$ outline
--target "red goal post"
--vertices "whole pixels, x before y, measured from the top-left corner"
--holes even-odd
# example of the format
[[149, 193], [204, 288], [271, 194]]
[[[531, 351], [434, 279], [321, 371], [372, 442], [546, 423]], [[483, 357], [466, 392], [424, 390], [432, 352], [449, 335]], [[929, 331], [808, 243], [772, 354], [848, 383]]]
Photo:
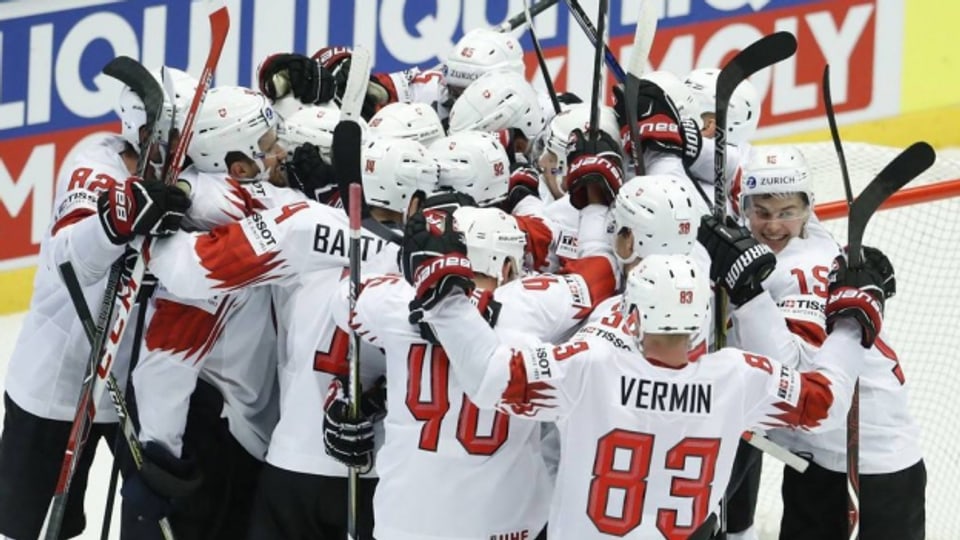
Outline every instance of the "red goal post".
[[[889, 199], [873, 217], [866, 229], [864, 244], [880, 248], [889, 256], [896, 270], [898, 294], [887, 302], [884, 327], [899, 358], [909, 394], [911, 415], [921, 427], [921, 441], [928, 477], [926, 496], [927, 539], [960, 539], [960, 512], [955, 511], [960, 501], [960, 462], [957, 458], [960, 453], [960, 361], [960, 151], [938, 150], [937, 162], [931, 168]], [[816, 215], [842, 246], [846, 242], [847, 206], [836, 154], [830, 141], [796, 145], [806, 157], [814, 183]], [[782, 475], [782, 465], [766, 458], [755, 524], [760, 539], [777, 538], [782, 510], [779, 487]], [[859, 143], [844, 143], [854, 195], [859, 193], [902, 149]]]

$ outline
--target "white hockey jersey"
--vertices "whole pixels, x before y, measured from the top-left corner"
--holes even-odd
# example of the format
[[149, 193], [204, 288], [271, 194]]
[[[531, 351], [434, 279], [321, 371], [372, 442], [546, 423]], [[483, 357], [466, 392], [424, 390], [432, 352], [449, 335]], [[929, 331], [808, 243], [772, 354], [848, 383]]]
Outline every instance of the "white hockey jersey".
[[[223, 414], [234, 437], [254, 457], [262, 460], [279, 414], [276, 389], [276, 334], [269, 288], [242, 290], [202, 300], [180, 299], [161, 286], [151, 301], [139, 362], [134, 374], [141, 428], [140, 439], [159, 443], [175, 455], [180, 455], [189, 402], [198, 377], [213, 385], [224, 398]], [[180, 175], [191, 187], [191, 206], [184, 218], [184, 228], [204, 230], [232, 222], [269, 207], [306, 200], [300, 192], [259, 182], [240, 182], [222, 174], [201, 173], [192, 167]]]
[[[117, 135], [104, 135], [78, 150], [71, 161], [62, 166], [57, 180], [51, 228], [42, 237], [31, 303], [8, 365], [5, 387], [12, 400], [27, 412], [42, 418], [66, 421], [73, 419], [91, 348], [58, 271], [61, 263], [72, 262], [90, 310], [96, 320], [111, 263], [124, 252], [124, 246], [113, 245], [107, 237], [96, 215], [98, 195], [116, 181], [122, 181], [131, 175], [120, 154], [126, 145], [125, 140]], [[122, 386], [126, 378], [134, 325], [128, 325], [111, 371]], [[115, 422], [117, 417], [106, 393], [97, 404], [96, 422]], [[134, 307], [130, 320], [135, 320], [138, 308]]]
[[[459, 296], [446, 299], [425, 317], [448, 350], [451, 371], [478, 405], [521, 416], [557, 421], [562, 441], [560, 464], [550, 515], [548, 535], [551, 539], [628, 538], [685, 538], [712, 513], [718, 511], [742, 432], [757, 425], [797, 425], [811, 430], [844, 420], [857, 367], [853, 363], [804, 374], [766, 357], [730, 348], [708, 355], [681, 368], [671, 368], [638, 354], [627, 320], [610, 320], [607, 325], [587, 325], [573, 340], [554, 346], [522, 335], [510, 343], [485, 326], [473, 307]], [[850, 355], [859, 347], [859, 329], [843, 322], [823, 348], [825, 355]]]
[[449, 116], [451, 100], [447, 88], [442, 71], [438, 70], [422, 70], [415, 67], [403, 71], [376, 75], [381, 84], [392, 85], [398, 101], [402, 103], [423, 103], [432, 107], [437, 113], [441, 121], [445, 121]]
[[[442, 349], [421, 338], [420, 329], [408, 322], [408, 304], [413, 298], [413, 288], [397, 274], [367, 278], [351, 323], [364, 340], [384, 349], [387, 356], [388, 414], [385, 420], [386, 442], [376, 456], [380, 480], [374, 497], [375, 535], [380, 540], [534, 538], [546, 522], [551, 485], [540, 450], [540, 425], [475, 406], [465, 395], [462, 382], [452, 375]], [[495, 290], [494, 299], [500, 303], [495, 329], [505, 335], [528, 333], [557, 341], [570, 334], [596, 303], [586, 280], [579, 275], [541, 275], [514, 281]], [[489, 300], [489, 295], [477, 292], [473, 299], [483, 305]]]
[[[814, 218], [808, 225], [808, 238], [793, 238], [777, 256], [777, 269], [763, 284], [769, 295], [761, 295], [733, 312], [734, 332], [739, 343], [746, 348], [781, 359], [785, 364], [805, 370], [816, 368], [817, 362], [830, 363], [851, 362], [850, 358], [818, 355], [817, 351], [826, 337], [824, 312], [828, 291], [828, 275], [833, 260], [840, 252], [838, 245]], [[897, 354], [890, 344], [888, 334], [882, 330], [873, 347], [856, 353], [863, 363], [860, 379], [860, 471], [864, 474], [883, 474], [902, 470], [918, 462], [923, 457], [919, 442], [920, 429], [909, 412], [906, 382]], [[809, 456], [820, 466], [836, 472], [846, 472], [846, 426], [842, 425], [835, 429], [810, 433], [776, 430], [768, 432], [771, 439], [799, 454]]]

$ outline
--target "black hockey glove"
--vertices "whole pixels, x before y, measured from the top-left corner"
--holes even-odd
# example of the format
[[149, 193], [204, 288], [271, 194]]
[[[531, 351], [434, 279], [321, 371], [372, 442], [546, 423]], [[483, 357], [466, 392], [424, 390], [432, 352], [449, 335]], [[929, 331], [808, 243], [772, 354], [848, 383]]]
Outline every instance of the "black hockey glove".
[[291, 187], [300, 191], [310, 198], [324, 204], [328, 204], [333, 196], [338, 193], [338, 186], [334, 168], [322, 159], [319, 148], [311, 143], [305, 143], [296, 148], [288, 159], [287, 170], [288, 181]]
[[593, 184], [599, 187], [603, 203], [610, 206], [623, 183], [623, 165], [620, 144], [604, 131], [599, 131], [596, 143], [592, 142], [589, 134], [579, 129], [574, 129], [570, 135], [567, 146], [569, 169], [564, 181], [564, 189], [569, 193], [571, 206], [579, 210], [587, 206], [590, 201], [588, 190]]
[[[143, 463], [141, 469], [130, 475], [125, 479], [121, 490], [123, 519], [125, 532], [131, 533], [130, 537], [147, 538], [155, 536], [157, 529], [157, 522], [170, 514], [174, 499], [184, 497], [196, 490], [202, 482], [202, 478], [195, 462], [189, 459], [178, 459], [157, 443], [148, 442], [142, 447]], [[135, 534], [142, 530], [146, 534]]]
[[776, 257], [767, 247], [757, 241], [746, 227], [739, 226], [729, 215], [726, 224], [721, 224], [717, 218], [709, 214], [702, 218], [697, 237], [698, 241], [705, 247], [711, 258], [710, 277], [727, 291], [731, 302], [736, 305], [742, 305], [762, 293], [762, 281], [767, 278], [776, 266]]
[[[331, 382], [326, 400], [324, 421], [323, 423], [325, 452], [339, 462], [347, 466], [356, 468], [361, 474], [369, 472], [373, 468], [375, 443], [373, 423], [385, 415], [385, 385], [379, 381], [375, 389], [376, 393], [365, 400], [366, 394], [362, 394], [359, 417], [352, 418], [350, 414], [350, 402], [347, 395], [347, 382], [345, 378], [338, 377]], [[378, 417], [368, 416], [365, 406], [376, 409]], [[377, 397], [382, 395], [382, 401]]]
[[[261, 92], [269, 98], [274, 101], [290, 93], [302, 102], [308, 104], [318, 104], [330, 101], [334, 96], [336, 88], [333, 76], [321, 63], [314, 59], [300, 54], [275, 54], [267, 57], [261, 64], [258, 73], [258, 82]], [[277, 74], [289, 84], [287, 89], [277, 88], [275, 78]]]
[[896, 293], [896, 285], [895, 272], [892, 264], [885, 254], [876, 248], [868, 246], [862, 246], [863, 258], [871, 268], [875, 269], [882, 276], [883, 280], [881, 284], [885, 300], [892, 298]]
[[454, 228], [453, 210], [428, 209], [413, 215], [405, 224], [401, 262], [404, 278], [415, 287], [415, 298], [410, 305], [411, 312], [431, 309], [449, 294], [469, 292], [473, 289], [473, 271], [470, 262], [466, 257], [466, 248], [461, 234]]
[[517, 164], [513, 168], [509, 180], [507, 197], [501, 206], [504, 211], [511, 214], [518, 204], [525, 198], [531, 196], [540, 199], [539, 187], [540, 181], [540, 173], [534, 168], [524, 165]]
[[179, 229], [183, 215], [190, 206], [189, 196], [176, 186], [169, 186], [155, 180], [142, 180], [136, 177], [131, 177], [121, 182], [115, 182], [106, 190], [100, 193], [98, 200], [98, 215], [102, 226], [109, 240], [116, 245], [125, 244], [136, 235], [162, 236], [171, 234]]
[[[847, 318], [854, 320], [861, 328], [861, 345], [865, 348], [871, 348], [882, 328], [885, 293], [884, 283], [893, 276], [892, 267], [881, 252], [872, 248], [873, 253], [869, 258], [864, 258], [861, 266], [854, 268], [848, 267], [846, 253], [837, 257], [834, 261], [829, 278], [829, 297], [825, 308], [827, 333], [831, 332], [837, 320]], [[883, 267], [884, 260], [888, 265]]]

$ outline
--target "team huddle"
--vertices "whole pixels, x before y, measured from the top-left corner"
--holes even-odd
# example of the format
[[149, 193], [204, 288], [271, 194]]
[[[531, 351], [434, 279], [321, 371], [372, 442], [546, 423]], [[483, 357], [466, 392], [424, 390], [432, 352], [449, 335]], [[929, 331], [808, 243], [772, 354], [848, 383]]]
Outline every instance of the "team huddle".
[[[153, 125], [138, 94], [125, 86], [116, 105], [122, 133], [101, 136], [79, 149], [58, 175], [52, 227], [43, 238], [31, 306], [8, 366], [0, 447], [0, 538], [38, 538], [58, 479], [91, 347], [57, 268], [71, 262], [90, 308], [96, 308], [114, 262], [151, 237], [144, 258], [156, 284], [139, 297], [111, 368], [132, 411], [143, 462], [134, 464], [107, 394], [95, 404], [97, 414], [71, 484], [60, 538], [75, 537], [85, 529], [83, 494], [98, 439], [112, 447], [122, 476], [120, 532], [124, 539], [165, 538], [164, 519], [178, 539], [343, 539], [353, 519], [358, 538], [385, 540], [758, 538], [752, 527], [761, 467], [760, 452], [743, 438], [762, 434], [809, 463], [804, 473], [785, 468], [780, 539], [847, 538], [846, 416], [860, 378], [860, 534], [867, 539], [923, 539], [925, 469], [897, 355], [882, 327], [885, 302], [896, 292], [893, 266], [880, 250], [866, 247], [857, 266], [815, 216], [813, 183], [803, 155], [791, 146], [750, 146], [760, 117], [760, 96], [748, 80], [736, 88], [727, 111], [724, 201], [713, 200], [717, 69], [646, 73], [632, 97], [618, 85], [611, 108], [569, 93], [548, 100], [525, 79], [522, 45], [508, 33], [478, 29], [465, 33], [438, 69], [371, 74], [362, 103], [360, 292], [350, 298], [350, 180], [335, 172], [335, 132], [354, 54], [344, 47], [271, 55], [260, 63], [257, 88], [215, 87], [206, 92], [176, 184], [159, 181], [172, 149], [166, 133], [182, 124], [198, 80], [165, 66], [163, 84], [174, 89]], [[353, 335], [359, 336], [360, 393], [351, 397], [348, 380]], [[348, 516], [348, 469], [358, 470], [356, 514]], [[721, 316], [728, 346], [715, 350], [715, 317]], [[730, 303], [718, 310], [714, 294], [721, 289]], [[727, 220], [710, 212], [723, 204]]]

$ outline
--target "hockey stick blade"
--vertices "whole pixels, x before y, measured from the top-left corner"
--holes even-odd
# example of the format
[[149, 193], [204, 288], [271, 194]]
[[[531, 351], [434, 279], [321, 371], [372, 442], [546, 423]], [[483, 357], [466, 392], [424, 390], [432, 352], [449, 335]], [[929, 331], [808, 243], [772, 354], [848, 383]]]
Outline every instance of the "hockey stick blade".
[[142, 143], [139, 152], [137, 164], [137, 175], [143, 177], [146, 173], [146, 169], [151, 150], [156, 141], [154, 127], [161, 113], [164, 102], [164, 95], [162, 89], [154, 77], [145, 67], [135, 60], [127, 56], [119, 56], [110, 61], [103, 67], [102, 72], [128, 86], [140, 99], [144, 105], [146, 117], [145, 125], [150, 135], [146, 141]]
[[344, 120], [353, 121], [359, 118], [366, 95], [367, 88], [372, 68], [372, 61], [370, 51], [360, 46], [353, 48], [346, 86], [340, 102], [341, 116]]
[[717, 80], [715, 121], [718, 128], [715, 137], [715, 187], [714, 214], [723, 217], [725, 191], [726, 141], [726, 127], [727, 105], [733, 93], [739, 84], [754, 74], [795, 54], [797, 47], [797, 40], [791, 33], [781, 31], [763, 37], [742, 50], [721, 70]]
[[849, 264], [856, 267], [860, 264], [862, 241], [866, 226], [871, 217], [890, 196], [932, 166], [936, 158], [935, 150], [927, 142], [917, 142], [909, 147], [891, 161], [870, 183], [853, 202], [850, 208], [848, 227], [848, 250]]

